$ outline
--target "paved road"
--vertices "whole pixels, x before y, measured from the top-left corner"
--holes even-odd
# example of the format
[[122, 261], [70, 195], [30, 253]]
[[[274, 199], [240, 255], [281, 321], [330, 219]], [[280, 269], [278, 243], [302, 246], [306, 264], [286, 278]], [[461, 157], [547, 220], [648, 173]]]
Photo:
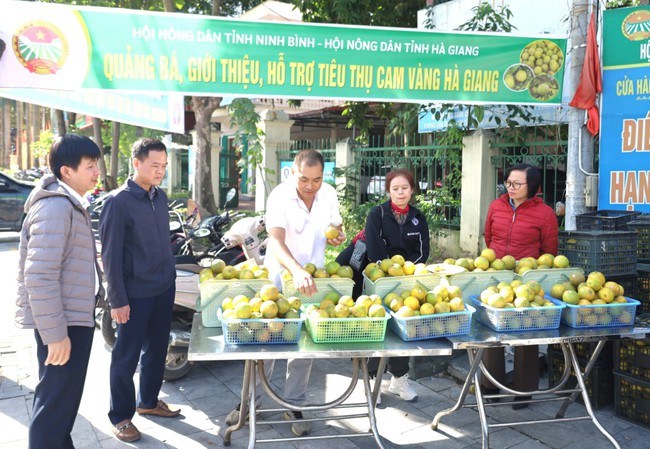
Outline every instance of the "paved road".
[[[91, 449], [132, 447], [158, 449], [221, 448], [226, 415], [238, 402], [242, 371], [240, 362], [198, 363], [186, 378], [163, 386], [161, 398], [171, 404], [182, 408], [182, 418], [175, 420], [134, 418], [134, 422], [144, 434], [142, 440], [134, 444], [124, 444], [113, 438], [106, 414], [108, 409], [108, 373], [110, 354], [97, 330], [84, 395], [72, 436], [77, 448]], [[477, 413], [471, 409], [464, 409], [444, 419], [437, 433], [430, 429], [431, 418], [438, 411], [451, 406], [459, 391], [458, 381], [450, 377], [439, 378], [425, 377], [415, 384], [420, 398], [416, 403], [406, 403], [387, 393], [383, 393], [382, 408], [378, 409], [378, 426], [388, 449], [479, 448], [481, 439]], [[0, 283], [5, 294], [0, 302], [0, 449], [21, 449], [27, 447], [27, 428], [36, 377], [33, 333], [15, 328], [13, 324], [17, 254], [15, 243], [0, 243]], [[532, 425], [514, 428], [500, 428], [491, 433], [491, 446], [495, 448], [531, 449], [544, 448], [571, 449], [596, 449], [609, 447], [591, 423], [585, 422]], [[317, 360], [314, 365], [308, 396], [312, 402], [332, 397], [349, 383], [347, 360]], [[610, 408], [598, 412], [601, 422], [617, 439], [623, 448], [637, 449], [648, 446], [650, 431], [616, 418]], [[375, 447], [373, 440], [344, 438], [336, 440], [270, 444], [262, 447], [289, 449], [323, 448], [364, 449]], [[544, 403], [515, 413], [510, 407], [495, 408], [489, 413], [494, 422], [515, 418], [534, 420], [554, 416], [557, 407]], [[337, 434], [344, 430], [340, 422], [330, 421], [314, 425], [313, 435]], [[267, 437], [292, 436], [287, 424], [264, 428], [262, 433]], [[247, 448], [248, 431], [235, 433], [232, 448]], [[284, 363], [278, 361], [272, 382], [276, 386], [283, 386]], [[367, 420], [354, 420], [344, 425], [367, 430]], [[576, 405], [569, 408], [568, 417], [583, 413], [583, 406]], [[355, 398], [360, 401], [361, 395], [355, 391]]]

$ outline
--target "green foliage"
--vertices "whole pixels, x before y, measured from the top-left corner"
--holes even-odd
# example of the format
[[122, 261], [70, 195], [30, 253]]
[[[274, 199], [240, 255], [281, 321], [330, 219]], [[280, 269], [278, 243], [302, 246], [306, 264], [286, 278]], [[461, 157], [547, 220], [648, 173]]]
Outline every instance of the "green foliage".
[[417, 27], [417, 12], [422, 6], [422, 0], [292, 0], [293, 4], [301, 11], [306, 22], [331, 23], [358, 25], [405, 27]]
[[613, 9], [627, 7], [639, 6], [639, 0], [610, 0], [606, 2], [606, 8], [609, 9]]
[[236, 148], [239, 153], [243, 152], [244, 142], [247, 146], [246, 159], [240, 159], [240, 171], [250, 166], [255, 172], [259, 168], [259, 172], [266, 187], [269, 192], [271, 187], [267, 176], [275, 174], [275, 170], [264, 166], [264, 151], [261, 141], [265, 133], [256, 125], [261, 119], [255, 110], [255, 106], [250, 99], [244, 98], [238, 98], [233, 101], [228, 108], [231, 116], [230, 125], [235, 130], [234, 141]]
[[54, 133], [50, 130], [44, 130], [40, 132], [39, 141], [32, 142], [31, 146], [33, 150], [33, 154], [38, 158], [42, 157], [49, 153], [51, 147], [54, 140]]

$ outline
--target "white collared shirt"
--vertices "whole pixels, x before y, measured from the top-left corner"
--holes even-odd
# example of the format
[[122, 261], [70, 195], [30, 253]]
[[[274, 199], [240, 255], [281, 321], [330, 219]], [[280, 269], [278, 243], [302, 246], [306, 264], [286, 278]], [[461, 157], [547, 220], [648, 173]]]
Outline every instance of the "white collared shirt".
[[[267, 229], [280, 228], [285, 229], [285, 243], [295, 260], [303, 266], [310, 262], [319, 267], [324, 266], [326, 243], [325, 230], [331, 224], [337, 225], [342, 223], [336, 191], [330, 184], [323, 183], [316, 195], [310, 211], [298, 194], [294, 181], [290, 179], [276, 187], [271, 193], [267, 201], [265, 220]], [[280, 274], [283, 268], [269, 248], [266, 255], [264, 264], [269, 270], [269, 277], [279, 288], [281, 285]]]
[[[90, 202], [83, 196], [78, 194], [77, 192], [59, 178], [58, 182], [69, 194], [71, 196], [77, 200], [81, 205], [85, 210], [90, 206]], [[99, 293], [99, 289], [100, 283], [96, 265], [94, 265], [95, 279], [95, 294]]]

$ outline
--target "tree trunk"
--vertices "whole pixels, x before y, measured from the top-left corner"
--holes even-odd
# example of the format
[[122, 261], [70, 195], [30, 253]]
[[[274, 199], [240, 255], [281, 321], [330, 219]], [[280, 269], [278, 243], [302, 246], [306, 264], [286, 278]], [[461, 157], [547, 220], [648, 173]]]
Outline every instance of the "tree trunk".
[[98, 118], [93, 118], [93, 138], [95, 142], [99, 148], [100, 152], [100, 158], [98, 164], [100, 171], [101, 180], [102, 186], [107, 187], [107, 173], [106, 169], [104, 149], [101, 132], [102, 120]]
[[[37, 105], [32, 105], [32, 117], [31, 121], [32, 133], [32, 142], [36, 142], [40, 139], [41, 125], [41, 107]], [[38, 167], [40, 166], [40, 162], [38, 158], [33, 154], [33, 145], [30, 152], [30, 162], [33, 166]]]
[[76, 126], [76, 121], [77, 113], [68, 111], [68, 128], [69, 130], [73, 130]]
[[23, 147], [22, 143], [23, 121], [23, 103], [18, 101], [16, 103], [16, 163], [18, 167], [18, 170], [24, 169], [23, 164], [23, 159], [22, 155]]
[[65, 135], [67, 130], [65, 119], [64, 111], [59, 109], [55, 109], [56, 123], [56, 127], [58, 131], [58, 135], [61, 136]]
[[5, 100], [3, 111], [3, 116], [5, 117], [5, 121], [4, 125], [5, 129], [5, 136], [4, 145], [5, 149], [0, 162], [3, 167], [10, 168], [10, 159], [12, 142], [11, 133], [12, 124], [11, 119], [11, 103], [9, 100]]
[[218, 208], [214, 197], [211, 173], [211, 133], [210, 122], [212, 114], [221, 102], [221, 98], [217, 97], [202, 97], [194, 96], [192, 99], [192, 108], [195, 114], [196, 120], [195, 130], [196, 132], [196, 157], [195, 182], [193, 195], [193, 199], [201, 205], [208, 213], [212, 214], [216, 213]]
[[113, 120], [112, 125], [112, 140], [110, 162], [110, 173], [107, 181], [106, 190], [112, 190], [118, 187], [117, 175], [118, 171], [119, 157], [119, 151], [120, 123]]

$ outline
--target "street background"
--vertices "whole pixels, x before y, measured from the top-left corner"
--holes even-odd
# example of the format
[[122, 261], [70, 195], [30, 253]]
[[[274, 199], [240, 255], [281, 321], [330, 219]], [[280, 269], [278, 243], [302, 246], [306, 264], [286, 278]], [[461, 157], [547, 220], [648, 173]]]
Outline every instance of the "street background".
[[[187, 377], [175, 382], [164, 383], [160, 397], [171, 405], [183, 409], [180, 419], [146, 418], [135, 415], [134, 423], [144, 435], [140, 441], [130, 444], [121, 442], [113, 437], [107, 415], [109, 400], [108, 380], [110, 353], [97, 329], [83, 398], [73, 432], [73, 439], [77, 449], [120, 448], [124, 447], [186, 449], [223, 447], [222, 436], [225, 429], [225, 416], [238, 404], [243, 368], [242, 362], [223, 362], [197, 363]], [[435, 377], [427, 375], [417, 379], [416, 386], [419, 396], [417, 402], [407, 403], [386, 392], [389, 375], [384, 377], [382, 403], [377, 412], [378, 426], [387, 448], [413, 449], [439, 447], [447, 449], [481, 448], [481, 435], [478, 412], [465, 408], [443, 419], [437, 432], [431, 431], [430, 424], [435, 413], [453, 405], [461, 388], [458, 380], [450, 375]], [[4, 293], [0, 308], [0, 449], [21, 449], [27, 447], [27, 432], [34, 388], [37, 382], [37, 367], [33, 332], [17, 329], [14, 325], [17, 254], [17, 233], [0, 234], [0, 280]], [[524, 448], [591, 449], [612, 447], [589, 420], [566, 423], [541, 424], [493, 429], [490, 433], [491, 448]], [[308, 395], [309, 402], [321, 402], [338, 396], [349, 384], [350, 364], [348, 360], [315, 360]], [[601, 423], [617, 440], [622, 448], [647, 448], [650, 433], [647, 429], [617, 418], [611, 406], [596, 412]], [[508, 406], [488, 408], [488, 414], [493, 421], [553, 418], [560, 404], [546, 403], [515, 411]], [[342, 438], [335, 440], [264, 444], [259, 446], [274, 448], [331, 448], [335, 445], [341, 449], [370, 448], [377, 446], [372, 438]], [[367, 430], [367, 419], [357, 419], [343, 423], [332, 421], [314, 423], [311, 435], [338, 434], [351, 427]], [[264, 438], [292, 435], [288, 424], [261, 427], [258, 436]], [[280, 392], [284, 384], [285, 362], [277, 361], [272, 382]], [[467, 368], [467, 357], [460, 353], [451, 363], [452, 372], [459, 378]], [[248, 446], [248, 432], [245, 428], [234, 433], [231, 448], [243, 448]], [[584, 415], [584, 407], [578, 403], [568, 409], [567, 416]], [[363, 389], [359, 387], [353, 395], [357, 402], [362, 399]], [[279, 419], [280, 414], [262, 413], [262, 418]], [[271, 407], [268, 400], [262, 406]]]

